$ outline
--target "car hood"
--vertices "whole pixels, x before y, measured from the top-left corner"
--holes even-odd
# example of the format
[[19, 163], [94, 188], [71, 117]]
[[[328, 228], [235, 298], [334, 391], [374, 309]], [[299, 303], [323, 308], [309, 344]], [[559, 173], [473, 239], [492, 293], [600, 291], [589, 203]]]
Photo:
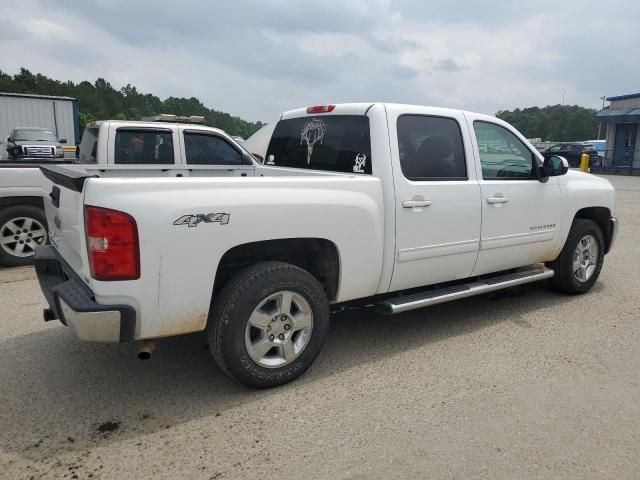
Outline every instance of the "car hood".
[[20, 146], [27, 145], [33, 145], [54, 146], [61, 146], [61, 144], [60, 143], [55, 141], [39, 140], [32, 141], [28, 140], [18, 140], [13, 142], [15, 144]]
[[583, 172], [579, 170], [574, 169], [570, 169], [564, 176], [567, 180], [576, 180], [587, 181], [595, 184], [599, 184], [603, 186], [607, 186], [613, 188], [611, 182], [605, 178], [599, 177], [590, 173]]

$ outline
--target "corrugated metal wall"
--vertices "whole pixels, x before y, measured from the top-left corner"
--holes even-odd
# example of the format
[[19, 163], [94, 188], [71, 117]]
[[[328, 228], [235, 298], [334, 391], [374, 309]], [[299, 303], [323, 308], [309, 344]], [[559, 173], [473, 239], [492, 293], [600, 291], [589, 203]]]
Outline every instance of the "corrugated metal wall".
[[41, 98], [0, 96], [0, 142], [4, 142], [13, 128], [20, 127], [39, 127], [51, 129], [60, 138], [67, 139], [68, 144], [74, 145], [76, 141], [75, 134], [73, 100]]

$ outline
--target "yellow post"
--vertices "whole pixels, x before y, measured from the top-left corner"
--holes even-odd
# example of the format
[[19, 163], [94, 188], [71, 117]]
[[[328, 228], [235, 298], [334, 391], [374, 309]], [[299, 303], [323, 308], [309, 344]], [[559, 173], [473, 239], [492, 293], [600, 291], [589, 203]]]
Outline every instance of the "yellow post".
[[589, 156], [587, 153], [583, 153], [581, 157], [580, 168], [580, 170], [584, 172], [588, 172], [589, 168]]

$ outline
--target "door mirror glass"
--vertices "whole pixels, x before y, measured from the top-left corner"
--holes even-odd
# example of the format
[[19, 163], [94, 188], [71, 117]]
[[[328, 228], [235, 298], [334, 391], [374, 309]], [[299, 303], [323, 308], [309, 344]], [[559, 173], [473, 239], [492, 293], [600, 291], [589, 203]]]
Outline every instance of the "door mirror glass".
[[569, 164], [567, 160], [563, 157], [554, 155], [546, 157], [544, 161], [543, 167], [548, 176], [560, 176], [566, 174], [569, 168]]

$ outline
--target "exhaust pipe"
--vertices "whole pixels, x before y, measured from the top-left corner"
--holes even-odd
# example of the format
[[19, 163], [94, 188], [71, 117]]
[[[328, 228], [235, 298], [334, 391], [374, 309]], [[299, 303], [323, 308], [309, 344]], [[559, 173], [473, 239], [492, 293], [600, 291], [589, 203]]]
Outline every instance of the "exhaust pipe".
[[156, 344], [153, 342], [148, 342], [143, 345], [138, 351], [137, 357], [141, 360], [149, 360], [156, 349]]
[[45, 322], [51, 321], [57, 319], [57, 318], [53, 310], [47, 308], [43, 310], [43, 318]]

